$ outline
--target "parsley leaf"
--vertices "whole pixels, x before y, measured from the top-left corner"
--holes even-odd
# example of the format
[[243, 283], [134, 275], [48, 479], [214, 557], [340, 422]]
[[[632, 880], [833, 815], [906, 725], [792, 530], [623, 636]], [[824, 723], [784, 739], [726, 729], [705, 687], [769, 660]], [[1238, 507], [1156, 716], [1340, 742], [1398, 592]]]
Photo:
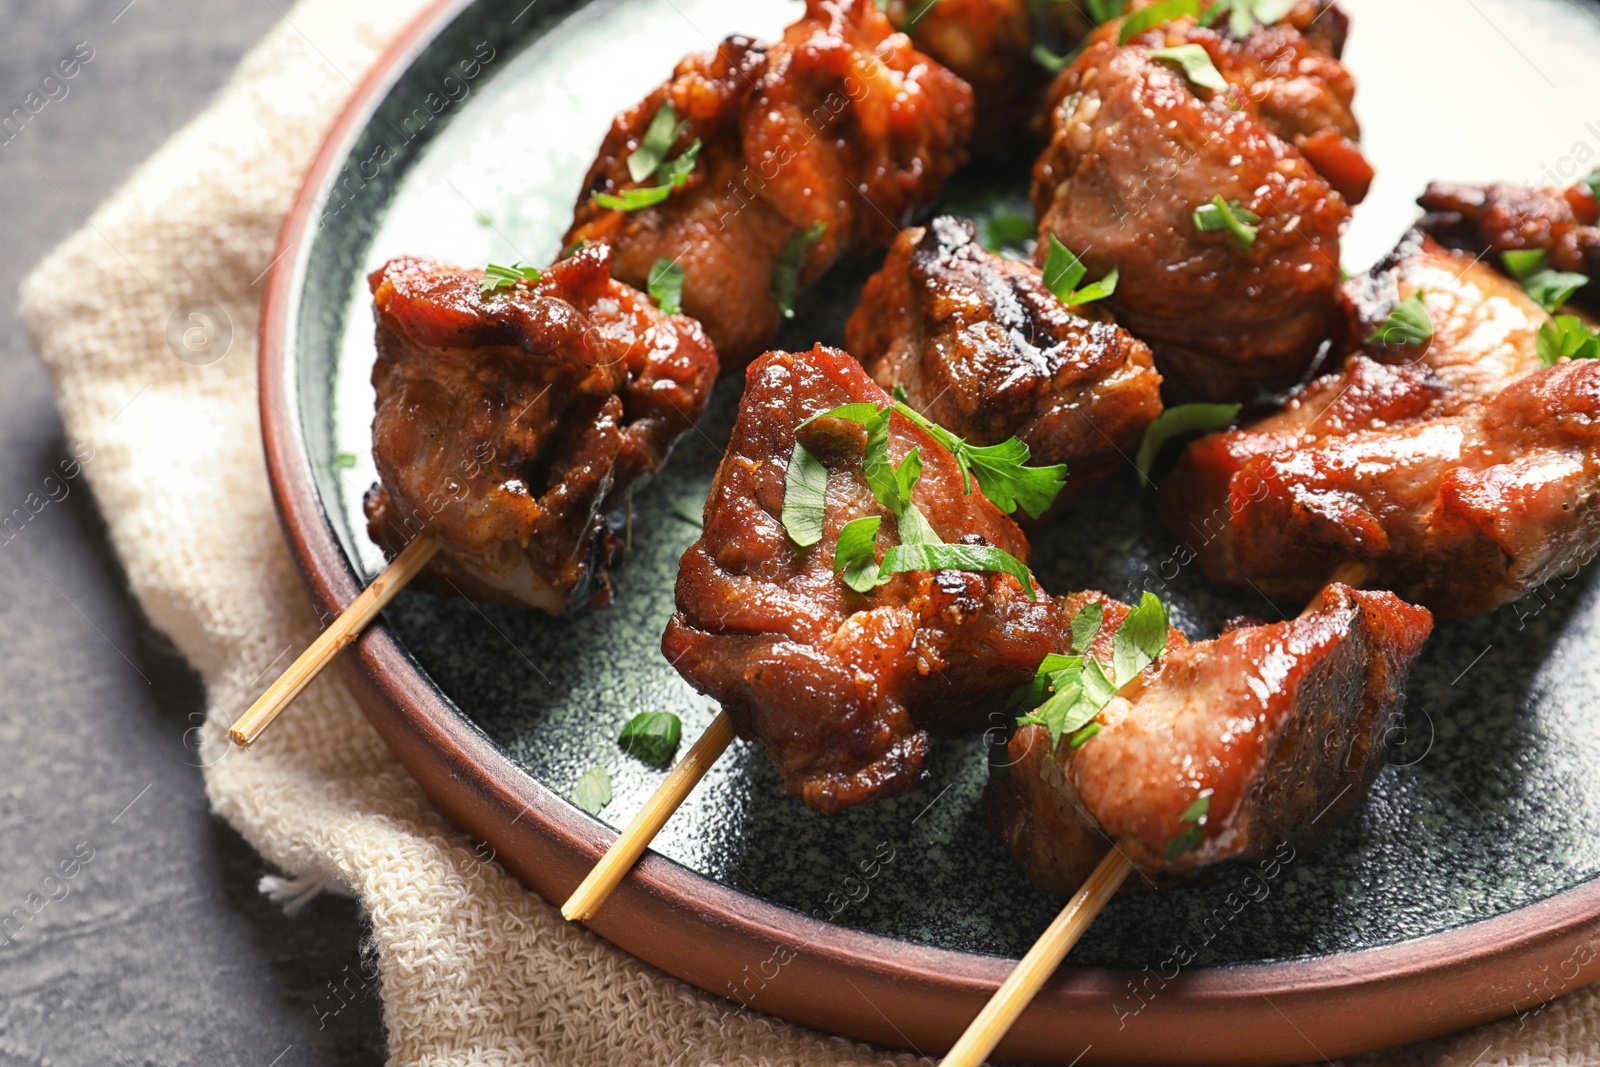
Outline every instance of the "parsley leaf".
[[1036, 234], [1032, 217], [1013, 213], [1003, 213], [991, 216], [982, 225], [983, 230], [982, 243], [991, 251], [999, 253], [1006, 247], [1022, 247]]
[[703, 528], [704, 503], [697, 504], [692, 500], [676, 498], [671, 501], [671, 505], [677, 517], [683, 521], [696, 527]]
[[809, 547], [822, 541], [828, 473], [825, 465], [796, 441], [786, 472], [785, 495], [781, 511], [781, 520], [790, 538], [800, 547]]
[[1164, 410], [1147, 428], [1136, 457], [1136, 464], [1142, 484], [1147, 487], [1151, 484], [1149, 473], [1163, 446], [1173, 438], [1190, 433], [1213, 430], [1234, 423], [1241, 409], [1241, 404], [1221, 404], [1191, 403]]
[[1031, 57], [1038, 65], [1053, 73], [1057, 73], [1066, 68], [1072, 61], [1075, 54], [1058, 55], [1042, 43], [1037, 43], [1032, 48]]
[[1191, 84], [1222, 92], [1228, 88], [1228, 84], [1215, 66], [1210, 56], [1203, 47], [1197, 44], [1187, 44], [1178, 46], [1151, 50], [1148, 54], [1155, 61], [1176, 63]]
[[608, 774], [602, 765], [594, 765], [583, 772], [578, 779], [571, 794], [571, 800], [578, 806], [592, 815], [598, 815], [613, 799], [612, 785]]
[[664, 257], [657, 260], [650, 270], [647, 282], [647, 289], [651, 298], [655, 300], [660, 310], [666, 314], [677, 314], [681, 312], [681, 303], [685, 274], [684, 268], [679, 264]]
[[1424, 302], [1425, 290], [1419, 290], [1410, 297], [1396, 305], [1387, 318], [1383, 326], [1364, 340], [1366, 344], [1376, 343], [1409, 347], [1420, 345], [1431, 339], [1434, 333], [1433, 322]]
[[1092, 603], [1083, 607], [1071, 622], [1071, 630], [1073, 637], [1071, 648], [1074, 654], [1087, 655], [1102, 626], [1104, 610], [1100, 603]]
[[1088, 12], [1097, 24], [1102, 24], [1114, 18], [1120, 17], [1126, 10], [1127, 0], [1086, 0]]
[[971, 493], [971, 481], [974, 476], [991, 502], [1005, 513], [1012, 514], [1020, 505], [1032, 518], [1039, 518], [1048, 510], [1065, 484], [1067, 469], [1065, 464], [1042, 467], [1025, 466], [1032, 453], [1028, 445], [1015, 437], [991, 446], [974, 446], [917, 412], [897, 398], [894, 409], [931, 435], [954, 456], [963, 474], [965, 491]]
[[1069, 308], [1110, 297], [1115, 291], [1119, 273], [1115, 268], [1098, 281], [1080, 289], [1076, 287], [1087, 273], [1087, 267], [1052, 233], [1048, 239], [1049, 243], [1046, 263], [1043, 272], [1044, 283], [1063, 304]]
[[1212, 232], [1225, 229], [1231, 232], [1242, 248], [1247, 249], [1253, 246], [1257, 236], [1260, 217], [1250, 210], [1243, 208], [1239, 200], [1225, 201], [1218, 193], [1210, 203], [1195, 210], [1192, 221], [1200, 232]]
[[1596, 198], [1600, 198], [1600, 167], [1596, 169], [1580, 180], [1588, 186], [1592, 193]]
[[681, 719], [672, 712], [650, 711], [635, 715], [623, 728], [618, 738], [619, 745], [629, 754], [660, 768], [668, 767], [681, 738]]
[[638, 148], [628, 157], [627, 164], [630, 175], [635, 183], [641, 183], [653, 176], [662, 164], [675, 141], [688, 126], [687, 122], [679, 122], [673, 104], [665, 100], [659, 107]]
[[1126, 684], [1157, 659], [1168, 640], [1170, 623], [1165, 605], [1151, 593], [1145, 591], [1140, 602], [1127, 616], [1113, 637], [1113, 659], [1115, 674], [1115, 683], [1118, 688]]
[[343, 470], [352, 469], [358, 464], [358, 459], [355, 454], [347, 452], [339, 452], [333, 458], [330, 465], [337, 470], [341, 469]]
[[1545, 249], [1508, 251], [1502, 254], [1502, 260], [1509, 271], [1523, 287], [1529, 296], [1549, 313], [1553, 313], [1589, 282], [1588, 276], [1572, 272], [1559, 272], [1549, 268]]
[[1070, 747], [1075, 751], [1090, 739], [1101, 731], [1102, 727], [1100, 723], [1092, 721], [1072, 735], [1069, 741]]
[[1134, 37], [1155, 27], [1185, 16], [1199, 16], [1197, 0], [1162, 0], [1130, 14], [1124, 18], [1119, 34], [1118, 45], [1125, 45]]
[[1224, 14], [1229, 14], [1229, 31], [1236, 37], [1242, 39], [1248, 36], [1258, 25], [1267, 26], [1282, 20], [1293, 9], [1295, 0], [1217, 0], [1201, 18], [1201, 25], [1211, 26]]
[[1198, 849], [1203, 842], [1204, 828], [1208, 821], [1212, 790], [1206, 789], [1179, 816], [1180, 821], [1193, 824], [1188, 828], [1177, 835], [1166, 845], [1165, 854], [1167, 859], [1172, 862], [1187, 853]]
[[809, 251], [822, 239], [827, 229], [827, 222], [817, 221], [804, 231], [798, 231], [790, 237], [782, 250], [775, 266], [771, 286], [771, 293], [785, 318], [792, 318], [794, 314], [793, 306], [799, 290], [800, 281]]
[[834, 571], [851, 589], [864, 594], [889, 581], [889, 576], [881, 574], [875, 554], [875, 544], [881, 521], [880, 515], [853, 519], [841, 530], [834, 557]]
[[502, 288], [510, 288], [520, 281], [537, 282], [541, 276], [540, 269], [523, 266], [520, 261], [509, 266], [491, 263], [484, 268], [484, 275], [480, 282], [480, 293], [485, 295]]
[[1600, 334], [1592, 330], [1577, 316], [1564, 315], [1555, 317], [1541, 326], [1536, 337], [1536, 348], [1540, 359], [1544, 366], [1552, 366], [1563, 358], [1573, 359], [1600, 358]]
[[1021, 561], [1004, 550], [989, 545], [903, 544], [888, 549], [881, 571], [887, 575], [916, 571], [956, 570], [972, 572], [999, 572], [1008, 574], [1019, 580], [1029, 600], [1038, 600], [1029, 570]]
[[682, 188], [693, 172], [702, 144], [698, 138], [682, 153], [659, 170], [666, 180], [659, 185], [625, 189], [617, 194], [594, 192], [592, 199], [601, 206], [612, 210], [635, 211], [661, 203], [668, 199], [672, 193]]

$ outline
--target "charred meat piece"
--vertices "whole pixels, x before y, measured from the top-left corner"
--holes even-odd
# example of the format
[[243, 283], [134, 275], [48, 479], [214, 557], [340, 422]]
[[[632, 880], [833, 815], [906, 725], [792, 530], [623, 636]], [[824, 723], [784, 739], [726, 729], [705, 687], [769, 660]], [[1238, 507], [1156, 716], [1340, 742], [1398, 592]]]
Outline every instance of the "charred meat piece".
[[1068, 485], [1058, 500], [1070, 499], [1103, 480], [1138, 447], [1146, 427], [1161, 413], [1160, 384], [1148, 346], [1086, 306], [1086, 318], [1069, 309], [1044, 285], [1039, 267], [993, 255], [977, 242], [971, 221], [943, 216], [924, 229], [909, 229], [894, 243], [883, 268], [869, 280], [847, 327], [847, 344], [884, 388], [903, 387], [910, 406], [976, 445], [993, 445], [1015, 435], [1029, 446], [1036, 464], [1068, 464]]
[[[1383, 765], [1383, 737], [1403, 707], [1405, 679], [1433, 625], [1429, 613], [1385, 592], [1363, 592], [1335, 583], [1327, 587], [1318, 606], [1295, 620], [1234, 629], [1211, 641], [1188, 643], [1175, 636], [1164, 655], [1123, 688], [1099, 715], [1100, 730], [1076, 749], [1063, 739], [1052, 753], [1050, 732], [1039, 724], [1021, 727], [1009, 743], [1009, 775], [992, 780], [986, 800], [989, 823], [1036, 885], [1062, 895], [1076, 890], [1114, 841], [1143, 873], [1163, 882], [1220, 862], [1264, 855], [1283, 843], [1313, 849], [1361, 799]], [[1080, 594], [1072, 603], [1099, 601], [1108, 609], [1090, 655], [1109, 662], [1112, 636], [1129, 609], [1098, 594]]]
[[374, 454], [381, 482], [366, 497], [369, 534], [391, 554], [421, 532], [437, 538], [442, 549], [424, 575], [436, 592], [524, 603], [553, 613], [610, 596], [606, 569], [616, 555], [605, 513], [618, 505], [626, 488], [662, 465], [672, 445], [701, 415], [717, 370], [716, 353], [696, 322], [680, 315], [664, 315], [642, 294], [610, 278], [608, 248], [587, 248], [543, 272], [539, 280], [483, 292], [483, 273], [416, 259], [393, 260], [369, 275], [377, 323], [376, 414], [373, 426]]
[[[1326, 131], [1348, 142], [1355, 131], [1347, 108], [1348, 79], [1330, 77], [1343, 68], [1286, 22], [1259, 29], [1243, 42], [1233, 40], [1224, 26], [1205, 28], [1183, 17], [1118, 43], [1119, 19], [1103, 26], [1051, 89], [1053, 140], [1034, 166], [1033, 199], [1041, 237], [1054, 234], [1098, 275], [1116, 267], [1121, 281], [1109, 304], [1118, 322], [1151, 346], [1163, 375], [1203, 399], [1249, 399], [1258, 389], [1288, 386], [1304, 373], [1338, 322], [1340, 236], [1349, 215], [1348, 200], [1333, 186], [1343, 173], [1323, 174], [1293, 141], [1311, 142]], [[1151, 55], [1157, 49], [1189, 45], [1203, 47], [1229, 84], [1225, 91], [1196, 86], [1176, 64]], [[1218, 196], [1250, 231], [1199, 227], [1195, 212], [1214, 212]], [[1272, 74], [1281, 55], [1312, 66]]]
[[[677, 610], [663, 637], [662, 652], [692, 686], [720, 701], [741, 736], [762, 741], [791, 793], [828, 814], [915, 787], [928, 750], [928, 730], [965, 728], [1001, 711], [1009, 691], [1027, 680], [1064, 631], [1056, 605], [1002, 573], [948, 570], [903, 573], [865, 594], [848, 587], [833, 571], [841, 529], [852, 519], [881, 516], [880, 545], [900, 543], [896, 520], [877, 502], [864, 476], [862, 427], [836, 418], [817, 420], [800, 429], [799, 441], [828, 467], [821, 541], [803, 548], [792, 540], [783, 520], [787, 475], [801, 424], [844, 403], [889, 404], [889, 398], [848, 354], [821, 346], [805, 354], [769, 353], [750, 365], [737, 423], [707, 502], [704, 533], [682, 558], [676, 590]], [[974, 488], [968, 494], [955, 459], [921, 429], [895, 414], [888, 425], [888, 458], [898, 465], [916, 448], [923, 464], [911, 498], [934, 531], [947, 543], [994, 546], [1026, 562], [1029, 546], [1020, 529]]]
[[1418, 201], [1427, 213], [1420, 224], [1425, 231], [1447, 246], [1478, 254], [1487, 254], [1496, 265], [1507, 251], [1545, 250], [1549, 266], [1555, 270], [1585, 274], [1592, 279], [1574, 298], [1592, 308], [1600, 308], [1600, 203], [1593, 188], [1582, 182], [1563, 190], [1534, 188], [1505, 183], [1476, 186], [1435, 181]]
[[[1282, 411], [1244, 429], [1210, 435], [1193, 444], [1164, 482], [1157, 503], [1168, 526], [1195, 546], [1206, 575], [1292, 601], [1313, 594], [1320, 580], [1346, 561], [1371, 565], [1372, 583], [1448, 617], [1464, 617], [1507, 603], [1594, 554], [1600, 537], [1600, 360], [1563, 361], [1546, 369], [1535, 351], [1535, 336], [1549, 316], [1506, 277], [1415, 232], [1367, 277], [1348, 285], [1352, 336], [1365, 342], [1340, 371], [1314, 381]], [[1388, 311], [1419, 293], [1433, 325], [1432, 339], [1411, 349], [1379, 340]]]
[[[944, 179], [964, 161], [973, 121], [971, 87], [899, 35], [871, 0], [808, 0], [805, 14], [773, 45], [734, 36], [713, 51], [682, 60], [669, 81], [614, 122], [591, 169], [565, 242], [610, 244], [615, 250], [614, 272], [619, 279], [642, 289], [658, 260], [675, 261], [684, 271], [683, 310], [703, 323], [727, 366], [740, 366], [764, 346], [785, 313], [778, 296], [811, 282], [848, 251], [885, 245], [936, 197]], [[669, 104], [680, 123], [663, 158], [670, 166], [639, 181], [630, 170], [652, 124]], [[626, 196], [667, 183], [671, 162], [687, 159], [694, 165], [683, 185], [661, 202], [633, 210], [608, 207], [595, 196]]]

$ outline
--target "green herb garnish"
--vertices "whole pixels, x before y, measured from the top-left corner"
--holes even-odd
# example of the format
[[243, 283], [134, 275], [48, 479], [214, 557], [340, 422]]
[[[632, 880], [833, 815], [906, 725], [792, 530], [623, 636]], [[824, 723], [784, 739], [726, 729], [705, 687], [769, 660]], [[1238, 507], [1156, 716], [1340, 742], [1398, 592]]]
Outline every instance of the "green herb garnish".
[[992, 252], [999, 253], [1006, 247], [1023, 247], [1027, 241], [1035, 236], [1035, 227], [1031, 217], [1013, 213], [1003, 213], [991, 216], [982, 225], [983, 234], [982, 243]]
[[1192, 824], [1189, 828], [1176, 835], [1166, 846], [1165, 853], [1167, 859], [1172, 862], [1187, 853], [1198, 849], [1203, 841], [1204, 829], [1209, 817], [1209, 809], [1212, 791], [1207, 789], [1179, 815], [1180, 821]]
[[1234, 423], [1241, 409], [1241, 404], [1220, 404], [1192, 403], [1166, 409], [1147, 428], [1136, 457], [1136, 465], [1142, 484], [1147, 487], [1151, 484], [1150, 471], [1163, 446], [1172, 438], [1191, 433], [1213, 430]]
[[1127, 5], [1127, 0], [1086, 0], [1087, 11], [1097, 24], [1101, 24], [1123, 15]]
[[1214, 64], [1210, 56], [1203, 47], [1197, 44], [1186, 44], [1179, 46], [1155, 49], [1148, 53], [1151, 58], [1160, 62], [1169, 62], [1177, 65], [1191, 84], [1218, 91], [1228, 89], [1228, 84]]
[[823, 533], [828, 472], [826, 466], [796, 441], [786, 472], [785, 493], [781, 514], [781, 519], [790, 538], [800, 547], [808, 547], [820, 543]]
[[876, 538], [881, 524], [881, 516], [871, 516], [852, 519], [841, 530], [834, 558], [834, 571], [851, 589], [864, 594], [887, 582], [889, 578], [881, 573], [875, 553]]
[[1044, 284], [1068, 308], [1107, 298], [1115, 292], [1119, 272], [1113, 269], [1098, 281], [1079, 289], [1078, 284], [1087, 273], [1087, 266], [1052, 233], [1048, 239], [1049, 243], [1046, 263], [1043, 272]]
[[673, 144], [688, 126], [687, 121], [679, 123], [673, 104], [665, 100], [658, 109], [639, 146], [628, 158], [627, 165], [633, 182], [643, 183], [655, 174], [665, 160]]
[[1229, 14], [1229, 28], [1233, 36], [1242, 39], [1248, 36], [1258, 25], [1267, 26], [1282, 20], [1293, 9], [1295, 0], [1218, 0], [1201, 17], [1201, 24], [1210, 27], [1224, 14]]
[[613, 800], [612, 784], [608, 774], [603, 766], [595, 765], [582, 772], [571, 793], [571, 800], [578, 806], [592, 815], [596, 815]]
[[920, 414], [899, 399], [904, 392], [898, 389], [895, 410], [927, 432], [954, 456], [963, 474], [964, 492], [970, 493], [974, 476], [990, 502], [1009, 515], [1020, 507], [1033, 518], [1039, 518], [1049, 509], [1065, 484], [1067, 467], [1064, 463], [1046, 467], [1026, 466], [1032, 452], [1027, 444], [1014, 437], [993, 446], [974, 446]]
[[358, 460], [355, 454], [347, 452], [339, 452], [333, 458], [330, 465], [335, 469], [353, 469], [357, 464]]
[[1589, 282], [1588, 276], [1579, 273], [1555, 271], [1549, 268], [1545, 249], [1508, 251], [1502, 254], [1502, 261], [1531, 298], [1547, 311], [1552, 314]]
[[1547, 367], [1555, 365], [1561, 358], [1573, 359], [1600, 358], [1600, 334], [1590, 328], [1577, 316], [1564, 315], [1555, 317], [1541, 326], [1536, 337], [1536, 349], [1542, 364]]
[[1600, 200], [1600, 167], [1596, 169], [1580, 180], [1587, 185], [1593, 195]]
[[1185, 16], [1199, 16], [1197, 0], [1164, 0], [1127, 15], [1124, 19], [1119, 34], [1118, 45], [1125, 45], [1134, 37], [1155, 27]]
[[659, 185], [626, 189], [617, 194], [599, 192], [593, 193], [593, 200], [601, 206], [609, 209], [625, 211], [635, 211], [661, 203], [668, 199], [674, 191], [681, 189], [694, 169], [697, 157], [701, 149], [701, 141], [697, 138], [683, 153], [660, 168], [660, 173], [666, 180]]
[[1140, 603], [1126, 617], [1113, 637], [1113, 663], [1117, 688], [1125, 685], [1158, 658], [1169, 638], [1170, 622], [1166, 606], [1149, 591], [1142, 594]]
[[512, 287], [522, 280], [532, 283], [538, 282], [542, 274], [539, 269], [522, 265], [520, 261], [509, 266], [491, 263], [486, 266], [480, 284], [480, 293], [486, 295], [499, 289]]
[[681, 310], [681, 303], [685, 274], [684, 268], [676, 262], [663, 257], [657, 260], [649, 272], [647, 283], [648, 294], [654, 299], [662, 312], [668, 314], [678, 314]]
[[703, 528], [704, 501], [697, 503], [691, 500], [679, 498], [675, 498], [671, 501], [671, 505], [678, 518], [698, 528]]
[[1041, 43], [1034, 45], [1031, 51], [1031, 58], [1040, 66], [1053, 73], [1057, 73], [1066, 68], [1073, 60], [1074, 54], [1061, 55], [1054, 52], [1045, 45]]
[[1364, 340], [1366, 344], [1378, 343], [1410, 347], [1423, 344], [1433, 337], [1434, 329], [1433, 322], [1424, 302], [1425, 290], [1419, 290], [1410, 297], [1396, 305], [1380, 328]]
[[636, 715], [624, 726], [618, 737], [618, 743], [625, 752], [655, 766], [663, 768], [669, 765], [681, 738], [682, 722], [675, 713], [661, 711], [647, 711]]
[[827, 223], [818, 220], [805, 230], [797, 232], [790, 237], [782, 250], [775, 266], [771, 286], [771, 294], [785, 318], [792, 318], [794, 314], [794, 303], [799, 291], [800, 281], [808, 253], [823, 237], [827, 229]]
[[1239, 200], [1225, 201], [1218, 193], [1210, 203], [1195, 210], [1192, 221], [1200, 232], [1212, 232], [1226, 229], [1231, 232], [1242, 248], [1247, 249], [1252, 247], [1257, 237], [1260, 216], [1245, 208]]
[[1071, 630], [1073, 637], [1071, 648], [1072, 653], [1079, 655], [1087, 655], [1102, 626], [1104, 610], [1100, 603], [1091, 603], [1082, 608], [1071, 622]]

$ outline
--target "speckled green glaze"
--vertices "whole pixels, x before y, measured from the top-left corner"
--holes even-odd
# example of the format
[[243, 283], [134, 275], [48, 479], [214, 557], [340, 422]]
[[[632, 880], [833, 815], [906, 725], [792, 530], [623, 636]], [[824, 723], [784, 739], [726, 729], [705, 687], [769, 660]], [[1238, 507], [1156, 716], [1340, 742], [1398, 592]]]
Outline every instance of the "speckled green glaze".
[[[1084, 939], [1072, 962], [1143, 967], [1188, 944], [1202, 964], [1267, 961], [1348, 951], [1422, 937], [1518, 908], [1600, 875], [1600, 620], [1587, 574], [1479, 620], [1441, 625], [1414, 673], [1406, 725], [1369, 800], [1322, 854], [1297, 856], [1264, 880], [1224, 867], [1209, 883], [1117, 899]], [[359, 527], [359, 494], [370, 483], [371, 333], [362, 275], [388, 256], [408, 251], [468, 263], [550, 259], [583, 171], [611, 115], [661, 79], [678, 55], [736, 28], [770, 34], [796, 10], [780, 0], [634, 0], [630, 4], [543, 1], [512, 25], [505, 5], [475, 5], [423, 52], [350, 156], [358, 163], [386, 144], [394, 159], [325, 216], [312, 249], [294, 333], [308, 441], [314, 455], [355, 454], [353, 470], [328, 461], [319, 475], [329, 514], [350, 554], [370, 574], [381, 562]], [[700, 431], [686, 436], [665, 473], [634, 495], [629, 552], [612, 606], [557, 620], [520, 609], [404, 594], [386, 614], [388, 624], [453, 704], [528, 773], [564, 793], [587, 766], [604, 764], [616, 790], [602, 821], [621, 826], [664, 775], [621, 752], [614, 737], [639, 710], [675, 710], [692, 738], [716, 711], [681, 681], [658, 652], [680, 554], [698, 534], [672, 504], [702, 501], [730, 426], [740, 382], [725, 378]], [[1060, 905], [1029, 887], [982, 825], [981, 795], [988, 772], [981, 740], [941, 740], [918, 792], [828, 819], [783, 794], [777, 775], [757, 748], [738, 742], [655, 842], [675, 861], [742, 891], [862, 930], [959, 950], [1016, 956], [1031, 943]], [[1034, 535], [1035, 571], [1051, 591], [1096, 587], [1124, 599], [1147, 587], [1165, 598], [1190, 636], [1209, 636], [1231, 615], [1277, 616], [1280, 609], [1259, 597], [1208, 588], [1197, 571], [1169, 565], [1179, 540], [1159, 525], [1130, 475]], [[806, 297], [779, 345], [836, 342], [869, 262], [839, 271]], [[403, 122], [484, 43], [494, 52], [464, 96], [421, 127]], [[1571, 33], [1599, 38], [1593, 18], [1575, 8], [1538, 4], [1572, 23]], [[948, 200], [972, 205], [997, 180], [973, 175]], [[1026, 210], [1018, 195], [1026, 167], [1015, 167], [1002, 204]], [[1375, 254], [1384, 239], [1367, 233], [1356, 245]], [[1374, 217], [1405, 216], [1390, 204]], [[608, 75], [586, 83], [584, 69]]]

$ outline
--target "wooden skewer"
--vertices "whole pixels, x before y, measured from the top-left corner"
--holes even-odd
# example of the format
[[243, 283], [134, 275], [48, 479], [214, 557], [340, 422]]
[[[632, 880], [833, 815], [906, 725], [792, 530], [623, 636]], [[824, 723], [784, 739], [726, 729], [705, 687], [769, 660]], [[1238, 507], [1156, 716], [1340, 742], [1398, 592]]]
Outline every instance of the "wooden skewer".
[[636, 862], [662, 827], [727, 748], [734, 737], [733, 725], [725, 712], [720, 712], [714, 720], [617, 838], [599, 862], [561, 908], [567, 920], [585, 920], [591, 918]]
[[[1119, 888], [1134, 867], [1115, 845], [1027, 954], [940, 1063], [942, 1067], [978, 1067], [985, 1060]], [[1340, 566], [1302, 612], [1302, 617], [1320, 608], [1327, 585], [1339, 583], [1358, 588], [1370, 575], [1370, 565], [1348, 561]]]
[[241, 747], [249, 746], [299, 693], [347, 646], [354, 641], [372, 620], [393, 598], [433, 558], [439, 547], [438, 542], [426, 534], [415, 537], [389, 564], [231, 727], [230, 739]]
[[977, 1067], [982, 1064], [1133, 870], [1133, 864], [1114, 845], [1072, 898], [942, 1060], [942, 1067]]

